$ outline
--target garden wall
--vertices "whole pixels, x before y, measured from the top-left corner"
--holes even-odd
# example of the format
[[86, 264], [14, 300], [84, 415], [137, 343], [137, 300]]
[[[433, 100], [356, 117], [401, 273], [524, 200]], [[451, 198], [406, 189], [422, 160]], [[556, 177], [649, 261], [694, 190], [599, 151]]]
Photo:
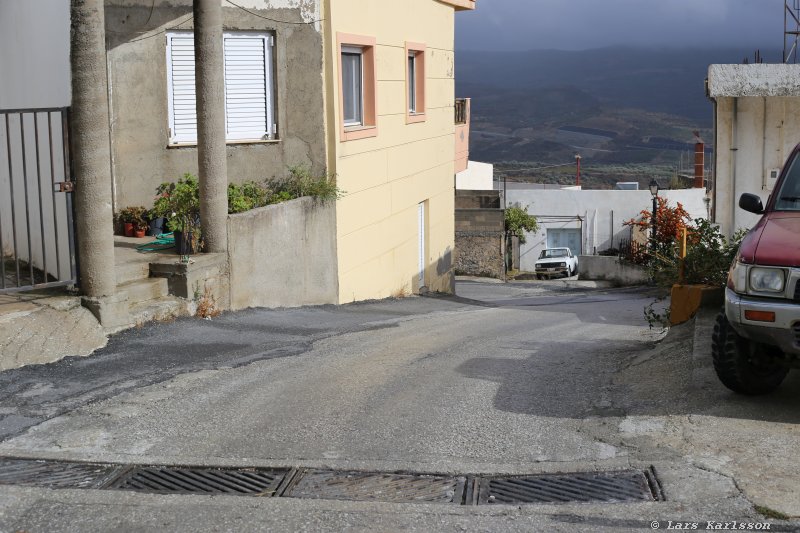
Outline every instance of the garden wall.
[[309, 197], [305, 197], [228, 216], [228, 227], [230, 278], [230, 304], [232, 310], [254, 307], [285, 307], [337, 303], [338, 296], [335, 203], [316, 201]]
[[610, 281], [622, 285], [639, 285], [649, 283], [649, 277], [647, 272], [643, 267], [625, 262], [616, 257], [608, 256], [592, 256], [580, 255], [579, 260], [578, 269], [579, 279], [584, 280], [601, 280]]

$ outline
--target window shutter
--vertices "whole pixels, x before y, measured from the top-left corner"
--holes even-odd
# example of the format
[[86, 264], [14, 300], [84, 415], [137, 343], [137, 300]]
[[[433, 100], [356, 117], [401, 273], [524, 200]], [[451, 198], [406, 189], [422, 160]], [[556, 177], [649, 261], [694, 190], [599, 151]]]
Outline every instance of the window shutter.
[[167, 38], [168, 53], [169, 109], [170, 143], [197, 142], [197, 126], [195, 88], [194, 46], [193, 33], [180, 33], [178, 34], [169, 34]]
[[238, 140], [270, 138], [274, 136], [273, 126], [274, 122], [272, 107], [272, 37], [267, 35], [251, 35], [226, 34], [224, 46], [225, 66], [226, 135], [228, 140]]

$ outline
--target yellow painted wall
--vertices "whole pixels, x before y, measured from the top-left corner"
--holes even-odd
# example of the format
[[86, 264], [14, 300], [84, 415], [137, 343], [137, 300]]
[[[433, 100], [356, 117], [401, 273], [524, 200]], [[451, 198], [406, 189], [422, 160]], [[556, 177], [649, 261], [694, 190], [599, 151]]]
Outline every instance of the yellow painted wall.
[[[454, 246], [454, 7], [434, 0], [327, 0], [325, 12], [326, 114], [329, 169], [336, 174], [339, 186], [347, 193], [337, 204], [337, 247], [340, 303], [379, 298], [418, 291], [418, 203], [427, 201], [426, 223], [427, 229], [425, 285], [432, 291], [451, 291], [450, 256]], [[377, 78], [377, 137], [340, 142], [338, 78], [339, 61], [336, 38], [338, 32], [374, 37]], [[426, 122], [406, 124], [406, 42], [425, 43]]]

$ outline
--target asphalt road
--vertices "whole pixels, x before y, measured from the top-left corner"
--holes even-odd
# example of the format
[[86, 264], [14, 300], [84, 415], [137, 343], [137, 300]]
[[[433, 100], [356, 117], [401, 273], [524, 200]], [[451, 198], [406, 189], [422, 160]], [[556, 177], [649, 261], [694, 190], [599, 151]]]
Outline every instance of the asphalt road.
[[[640, 289], [593, 289], [556, 282], [503, 284], [461, 281], [455, 297], [410, 298], [343, 306], [230, 313], [212, 320], [184, 319], [125, 332], [93, 356], [0, 373], [0, 455], [130, 463], [293, 467], [464, 474], [525, 474], [656, 466], [667, 502], [603, 505], [459, 507], [282, 499], [254, 500], [231, 497], [159, 496], [112, 492], [3, 487], [0, 496], [0, 531], [152, 530], [500, 530], [649, 529], [651, 521], [765, 520], [752, 503], [800, 516], [797, 467], [791, 464], [800, 438], [796, 427], [800, 397], [795, 377], [776, 395], [756, 400], [735, 397], [716, 382], [707, 361], [696, 358], [694, 327], [675, 327], [666, 338], [647, 327], [642, 311], [654, 296]], [[771, 530], [793, 530], [795, 523], [777, 521]]]

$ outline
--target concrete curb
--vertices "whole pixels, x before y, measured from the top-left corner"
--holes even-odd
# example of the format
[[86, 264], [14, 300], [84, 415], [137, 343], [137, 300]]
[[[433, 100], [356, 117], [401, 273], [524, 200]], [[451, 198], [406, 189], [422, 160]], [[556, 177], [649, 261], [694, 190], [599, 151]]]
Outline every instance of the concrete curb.
[[44, 364], [53, 362], [68, 356], [85, 356], [106, 345], [108, 341], [105, 331], [91, 312], [80, 304], [80, 297], [54, 297], [4, 304], [0, 310], [0, 371], [7, 370], [33, 364]]

